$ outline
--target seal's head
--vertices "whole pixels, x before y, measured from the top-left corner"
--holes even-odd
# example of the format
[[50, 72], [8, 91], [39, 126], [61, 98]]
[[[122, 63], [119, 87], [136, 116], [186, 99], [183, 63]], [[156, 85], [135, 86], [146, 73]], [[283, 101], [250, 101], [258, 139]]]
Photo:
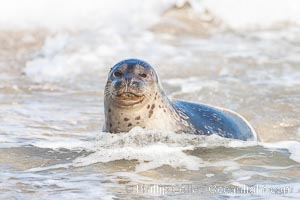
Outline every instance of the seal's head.
[[129, 59], [120, 62], [113, 66], [110, 70], [105, 88], [104, 103], [105, 122], [103, 130], [112, 133], [127, 132], [136, 126], [148, 129], [175, 131], [181, 130], [180, 119], [178, 114], [165, 94], [162, 88], [157, 74], [153, 68], [147, 63], [141, 60], [135, 59]]
[[157, 89], [158, 77], [155, 71], [149, 64], [144, 61], [136, 59], [128, 59], [122, 61], [118, 63], [112, 67], [109, 73], [107, 82], [105, 88], [105, 102], [108, 102], [121, 109], [133, 109], [145, 106], [149, 102], [151, 98], [150, 97], [153, 91]]

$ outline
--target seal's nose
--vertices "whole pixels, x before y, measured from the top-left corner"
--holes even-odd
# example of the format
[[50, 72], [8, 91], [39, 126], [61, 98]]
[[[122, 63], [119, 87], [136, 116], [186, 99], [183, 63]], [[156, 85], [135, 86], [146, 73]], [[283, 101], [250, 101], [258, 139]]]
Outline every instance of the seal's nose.
[[115, 84], [115, 88], [119, 90], [120, 89], [124, 88], [126, 85], [125, 81], [116, 81]]
[[144, 89], [144, 85], [142, 81], [139, 80], [132, 76], [126, 75], [128, 76], [123, 76], [122, 78], [116, 79], [113, 83], [116, 94], [126, 93], [126, 92], [135, 94], [139, 95], [139, 94], [143, 93]]
[[137, 81], [131, 81], [130, 83], [130, 87], [134, 90], [138, 90], [140, 87], [140, 83]]
[[129, 77], [125, 77], [125, 82], [128, 87], [133, 90], [139, 90], [139, 89], [141, 85], [142, 84], [133, 77], [131, 76], [127, 76]]

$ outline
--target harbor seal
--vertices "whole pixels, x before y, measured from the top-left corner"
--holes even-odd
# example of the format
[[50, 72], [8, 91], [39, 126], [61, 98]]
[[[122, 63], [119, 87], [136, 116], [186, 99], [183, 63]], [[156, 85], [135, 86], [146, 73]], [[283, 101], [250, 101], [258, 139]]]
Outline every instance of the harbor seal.
[[172, 102], [166, 95], [161, 85], [158, 75], [152, 66], [146, 62], [138, 59], [128, 59], [120, 62], [113, 66], [109, 72], [104, 94], [104, 103], [105, 121], [103, 131], [113, 133], [126, 132], [130, 131], [133, 127], [138, 126], [147, 129], [151, 129], [167, 131], [172, 131], [178, 133], [188, 133], [204, 135], [216, 134], [222, 137], [243, 140], [257, 140], [256, 133], [249, 123], [241, 116], [233, 111], [217, 107], [178, 100]]

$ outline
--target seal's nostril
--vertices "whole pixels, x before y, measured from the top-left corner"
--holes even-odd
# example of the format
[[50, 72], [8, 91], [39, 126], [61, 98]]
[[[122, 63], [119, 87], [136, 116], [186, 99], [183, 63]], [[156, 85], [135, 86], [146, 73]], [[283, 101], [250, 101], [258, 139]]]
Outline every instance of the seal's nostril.
[[124, 81], [116, 81], [114, 84], [114, 88], [117, 90], [119, 90], [123, 88], [125, 88], [126, 85]]
[[130, 85], [132, 89], [138, 89], [139, 87], [139, 83], [135, 81], [130, 84], [132, 85]]

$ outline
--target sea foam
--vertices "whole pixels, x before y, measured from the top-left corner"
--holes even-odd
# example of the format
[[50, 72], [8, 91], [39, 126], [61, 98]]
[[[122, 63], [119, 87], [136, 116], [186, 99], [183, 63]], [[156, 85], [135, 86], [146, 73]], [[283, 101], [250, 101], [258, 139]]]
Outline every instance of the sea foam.
[[170, 167], [188, 170], [199, 170], [204, 167], [224, 167], [224, 172], [234, 171], [240, 168], [240, 164], [236, 161], [246, 158], [247, 155], [230, 160], [224, 160], [210, 161], [204, 160], [200, 157], [189, 153], [200, 148], [212, 149], [220, 147], [233, 148], [247, 148], [261, 146], [267, 149], [285, 149], [289, 151], [291, 159], [297, 162], [300, 162], [299, 150], [300, 146], [299, 142], [291, 141], [284, 141], [277, 143], [265, 143], [253, 141], [246, 141], [234, 140], [220, 137], [216, 135], [206, 136], [187, 134], [178, 134], [171, 132], [167, 132], [151, 130], [144, 130], [138, 127], [136, 127], [129, 132], [117, 134], [105, 133], [101, 133], [93, 140], [86, 141], [62, 142], [36, 142], [32, 145], [42, 148], [48, 148], [58, 150], [61, 148], [68, 149], [73, 151], [84, 150], [91, 153], [76, 158], [70, 163], [33, 169], [34, 170], [45, 170], [51, 168], [67, 168], [71, 166], [76, 167], [80, 167], [87, 166], [98, 163], [104, 163], [121, 160], [134, 160], [139, 163], [135, 166], [135, 172], [141, 172], [161, 167], [165, 165]]

